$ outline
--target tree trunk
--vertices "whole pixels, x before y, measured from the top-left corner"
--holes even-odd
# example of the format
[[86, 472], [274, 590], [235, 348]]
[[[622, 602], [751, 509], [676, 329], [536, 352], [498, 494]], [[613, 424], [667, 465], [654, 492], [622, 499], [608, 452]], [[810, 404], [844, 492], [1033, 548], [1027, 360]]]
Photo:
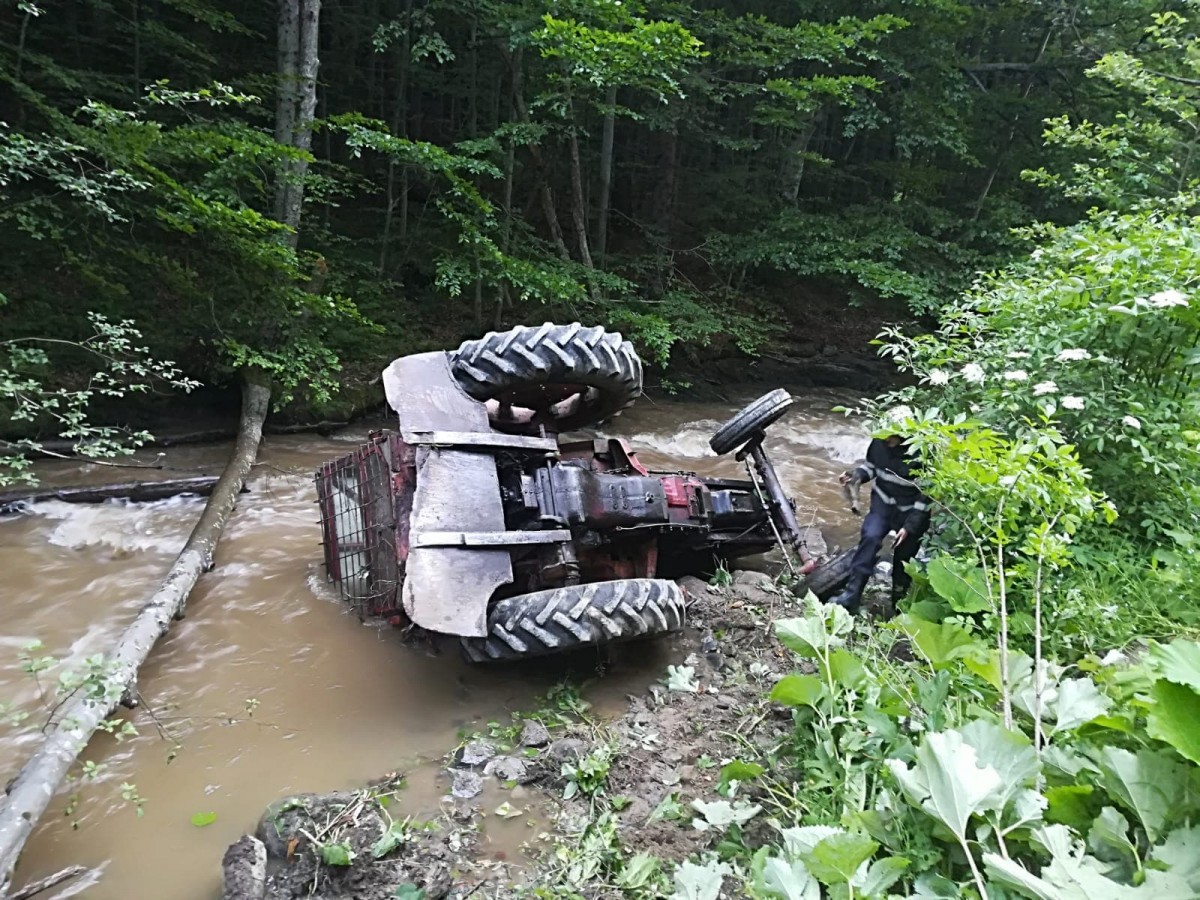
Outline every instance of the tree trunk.
[[[411, 50], [411, 31], [413, 0], [406, 0], [404, 10], [405, 29], [396, 63], [397, 67], [397, 85], [391, 113], [391, 134], [402, 137], [407, 136], [407, 89]], [[393, 224], [397, 202], [397, 164], [393, 155], [389, 155], [387, 170], [387, 179], [385, 217], [382, 235], [378, 271], [381, 276], [385, 275]], [[407, 167], [400, 167], [400, 185], [402, 197], [400, 237], [403, 241], [407, 233]]]
[[54, 500], [71, 503], [98, 503], [110, 499], [126, 499], [136, 502], [152, 501], [187, 494], [207, 495], [212, 492], [218, 480], [216, 476], [200, 476], [191, 478], [67, 488], [50, 488], [0, 492], [0, 515], [18, 512], [25, 504]]
[[131, 23], [133, 43], [132, 62], [133, 90], [135, 98], [140, 98], [142, 91], [142, 55], [141, 32], [141, 17], [140, 0], [133, 0], [131, 14]]
[[152, 593], [107, 657], [110, 667], [100, 699], [89, 694], [77, 695], [59, 710], [54, 723], [48, 724], [45, 738], [11, 783], [0, 811], [0, 897], [7, 891], [20, 852], [58, 787], [96, 730], [117, 705], [123, 693], [133, 686], [139, 669], [173, 620], [182, 617], [188, 596], [203, 572], [212, 568], [216, 545], [257, 455], [271, 394], [268, 380], [258, 371], [244, 372], [241, 420], [236, 446], [188, 541], [156, 591]]
[[784, 196], [787, 201], [793, 204], [798, 202], [805, 169], [806, 155], [817, 126], [817, 121], [815, 117], [796, 136], [789, 154], [790, 173], [787, 179]]
[[617, 90], [614, 86], [609, 89], [606, 99], [606, 108], [602, 130], [600, 157], [600, 177], [598, 210], [595, 245], [595, 254], [603, 267], [607, 251], [609, 212], [611, 197], [615, 124], [615, 108], [617, 97]]
[[[293, 146], [295, 123], [297, 111], [300, 0], [279, 0], [277, 30], [277, 91], [274, 138], [277, 143], [289, 147]], [[290, 159], [284, 159], [279, 162], [276, 174], [274, 205], [274, 218], [280, 222], [285, 222], [292, 180]]]
[[651, 280], [650, 289], [652, 296], [659, 297], [665, 292], [671, 265], [670, 247], [672, 239], [677, 147], [678, 139], [677, 125], [673, 127], [661, 137], [661, 147], [657, 166], [658, 174], [652, 197], [652, 224], [650, 230], [656, 246], [658, 261]]
[[[567, 261], [571, 258], [566, 246], [549, 182], [549, 172], [540, 147], [536, 144], [529, 144], [529, 150], [539, 174], [538, 196], [552, 240], [561, 258]], [[502, 45], [501, 51], [512, 72], [512, 98], [520, 121], [525, 124], [530, 124], [531, 120], [523, 93], [523, 75], [521, 67], [520, 51], [515, 55]]]
[[[588, 217], [584, 192], [582, 170], [577, 132], [573, 124], [570, 128], [569, 145], [572, 198], [572, 216], [580, 259], [586, 268], [590, 269], [594, 268], [588, 240]], [[572, 105], [568, 102], [568, 115], [571, 115]]]
[[277, 105], [275, 135], [277, 141], [300, 151], [300, 158], [289, 160], [281, 164], [276, 189], [275, 218], [289, 228], [285, 241], [293, 248], [297, 245], [304, 192], [303, 180], [307, 171], [317, 99], [316, 88], [319, 63], [319, 26], [320, 0], [280, 0], [279, 41], [280, 94]]

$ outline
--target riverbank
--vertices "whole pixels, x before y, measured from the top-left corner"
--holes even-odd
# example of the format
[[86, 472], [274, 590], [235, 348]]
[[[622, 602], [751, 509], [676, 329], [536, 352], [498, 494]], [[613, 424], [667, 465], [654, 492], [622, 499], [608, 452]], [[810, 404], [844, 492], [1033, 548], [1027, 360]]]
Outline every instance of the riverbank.
[[[729, 804], [730, 760], [765, 757], [791, 730], [791, 712], [767, 700], [772, 685], [795, 667], [795, 659], [776, 637], [771, 622], [799, 614], [804, 601], [763, 573], [739, 570], [721, 587], [689, 577], [680, 581], [688, 596], [689, 628], [677, 647], [680, 663], [669, 665], [645, 692], [631, 695], [624, 713], [612, 720], [593, 719], [575, 694], [561, 694], [544, 709], [515, 714], [510, 723], [494, 723], [447, 754], [441, 816], [419, 822], [404, 816], [404, 790], [394, 773], [356, 792], [285, 797], [266, 811], [252, 839], [247, 836], [226, 855], [227, 900], [279, 900], [406, 897], [416, 900], [537, 897], [614, 897], [618, 879], [642, 879], [644, 887], [659, 876], [661, 866], [680, 862], [712, 846], [719, 831], [693, 823], [699, 808], [718, 818]], [[509, 819], [529, 825], [528, 859], [524, 862], [498, 861], [480, 853], [482, 832]], [[756, 829], [769, 829], [766, 819], [746, 827], [741, 838], [752, 845]], [[247, 877], [245, 859], [254, 858], [259, 872]]]

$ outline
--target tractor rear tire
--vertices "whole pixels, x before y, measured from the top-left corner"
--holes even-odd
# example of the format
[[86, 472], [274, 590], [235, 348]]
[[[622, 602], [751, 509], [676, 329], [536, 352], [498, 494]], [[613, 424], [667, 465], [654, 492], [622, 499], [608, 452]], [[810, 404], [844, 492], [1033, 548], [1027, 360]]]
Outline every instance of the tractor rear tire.
[[851, 564], [857, 548], [852, 547], [832, 557], [820, 565], [807, 575], [799, 588], [803, 591], [810, 591], [822, 601], [826, 600], [838, 593], [849, 581], [852, 575]]
[[451, 371], [468, 394], [478, 400], [487, 401], [493, 425], [501, 430], [522, 432], [537, 427], [536, 415], [561, 432], [592, 426], [620, 413], [641, 395], [643, 381], [642, 364], [633, 346], [618, 333], [609, 333], [600, 327], [586, 328], [580, 324], [558, 325], [547, 323], [540, 326], [521, 326], [502, 333], [491, 332], [480, 339], [466, 342], [450, 354]]
[[675, 582], [659, 579], [627, 579], [561, 587], [502, 599], [489, 610], [487, 638], [462, 638], [463, 652], [471, 662], [511, 661], [679, 631], [685, 625], [685, 602], [682, 590]]
[[762, 396], [738, 412], [715, 432], [710, 440], [710, 448], [718, 455], [724, 455], [740, 447], [764, 432], [766, 428], [783, 416], [794, 403], [794, 399], [785, 389], [776, 389]]

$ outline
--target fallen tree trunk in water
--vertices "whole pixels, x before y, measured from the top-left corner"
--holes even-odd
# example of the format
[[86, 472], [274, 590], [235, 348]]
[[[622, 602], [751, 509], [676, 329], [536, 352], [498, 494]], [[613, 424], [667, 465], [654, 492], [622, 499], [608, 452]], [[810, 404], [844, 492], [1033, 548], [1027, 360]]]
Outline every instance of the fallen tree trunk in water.
[[13, 894], [11, 900], [27, 900], [67, 880], [89, 871], [86, 867], [79, 865], [73, 865], [38, 881], [28, 884]]
[[78, 487], [34, 489], [0, 492], [0, 515], [18, 512], [25, 504], [53, 500], [71, 503], [96, 503], [111, 499], [125, 499], [137, 502], [143, 502], [164, 499], [184, 494], [211, 495], [219, 479], [215, 476], [200, 476], [191, 478]]
[[160, 637], [167, 632], [173, 619], [182, 617], [188, 595], [202, 573], [211, 568], [215, 547], [257, 455], [270, 398], [270, 387], [263, 374], [253, 371], [243, 375], [243, 402], [237, 444], [184, 548], [155, 592], [148, 597], [140, 612], [119, 639], [113, 651], [106, 655], [109, 668], [100, 697], [88, 692], [63, 704], [38, 750], [29, 758], [11, 784], [0, 810], [0, 896], [6, 896], [20, 852], [66, 774], [102, 722], [110, 715], [124, 693], [134, 685], [138, 670]]

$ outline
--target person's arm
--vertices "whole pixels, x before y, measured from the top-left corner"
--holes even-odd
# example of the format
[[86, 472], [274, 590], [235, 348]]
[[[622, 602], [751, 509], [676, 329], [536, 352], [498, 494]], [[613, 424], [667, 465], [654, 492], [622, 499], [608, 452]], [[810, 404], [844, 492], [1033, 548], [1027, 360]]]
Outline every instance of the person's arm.
[[853, 482], [856, 486], [871, 481], [876, 477], [879, 453], [877, 445], [881, 443], [878, 439], [873, 439], [870, 444], [865, 458], [856, 461], [853, 467], [842, 474], [839, 479], [841, 483], [845, 485]]

